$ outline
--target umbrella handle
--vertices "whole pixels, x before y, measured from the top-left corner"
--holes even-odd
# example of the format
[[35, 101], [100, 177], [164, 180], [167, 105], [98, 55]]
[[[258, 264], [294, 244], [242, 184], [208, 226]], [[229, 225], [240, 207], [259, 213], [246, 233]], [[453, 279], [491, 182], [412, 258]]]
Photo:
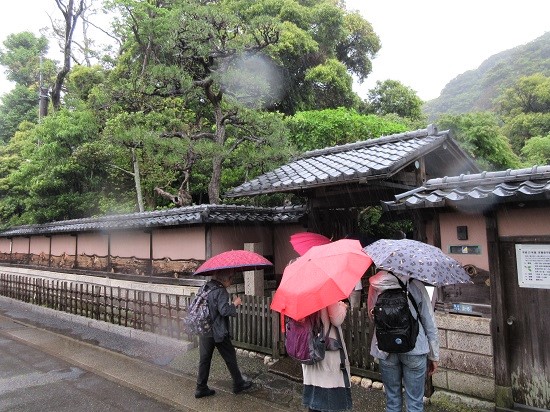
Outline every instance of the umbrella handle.
[[283, 312], [280, 313], [280, 317], [281, 333], [285, 334], [285, 323], [284, 318], [285, 316]]

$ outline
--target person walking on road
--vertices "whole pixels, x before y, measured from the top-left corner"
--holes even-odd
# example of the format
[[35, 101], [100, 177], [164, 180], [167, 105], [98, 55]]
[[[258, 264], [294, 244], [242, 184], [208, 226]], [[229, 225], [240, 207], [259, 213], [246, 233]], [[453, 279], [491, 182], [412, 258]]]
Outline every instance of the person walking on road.
[[207, 297], [210, 313], [213, 320], [211, 331], [204, 335], [199, 335], [199, 365], [195, 397], [199, 398], [214, 395], [215, 391], [207, 386], [213, 353], [216, 347], [224, 360], [233, 380], [233, 393], [237, 394], [249, 388], [253, 385], [252, 381], [244, 379], [238, 366], [235, 349], [231, 341], [229, 322], [229, 316], [236, 316], [236, 309], [241, 303], [240, 296], [235, 296], [231, 302], [227, 289], [232, 283], [235, 269], [226, 269], [213, 272], [211, 280], [204, 287], [212, 289]]
[[[409, 308], [415, 317], [419, 315], [419, 331], [414, 348], [407, 353], [388, 353], [379, 349], [375, 332], [371, 344], [371, 355], [378, 359], [386, 396], [386, 412], [401, 412], [403, 399], [401, 386], [403, 382], [405, 392], [406, 412], [420, 412], [424, 410], [423, 401], [426, 373], [430, 376], [436, 371], [439, 359], [439, 341], [433, 308], [429, 295], [423, 283], [415, 279], [411, 279], [408, 283], [408, 291], [417, 304], [418, 308], [418, 315], [409, 299]], [[397, 289], [401, 287], [395, 274], [385, 271], [380, 271], [369, 279], [370, 284], [367, 301], [369, 317], [373, 322], [373, 309], [380, 294], [389, 289]], [[406, 278], [400, 280], [407, 282]]]
[[[326, 412], [348, 411], [352, 409], [352, 400], [350, 383], [350, 366], [345, 345], [342, 339], [342, 333], [341, 326], [347, 314], [347, 306], [344, 302], [340, 301], [320, 310], [320, 312], [325, 334], [330, 328], [329, 337], [341, 342], [342, 350], [326, 350], [324, 359], [312, 365], [302, 364], [303, 378], [303, 405], [308, 407], [308, 411], [313, 412], [321, 411]], [[345, 361], [342, 360], [342, 352], [345, 356]], [[341, 369], [344, 362], [345, 368]]]

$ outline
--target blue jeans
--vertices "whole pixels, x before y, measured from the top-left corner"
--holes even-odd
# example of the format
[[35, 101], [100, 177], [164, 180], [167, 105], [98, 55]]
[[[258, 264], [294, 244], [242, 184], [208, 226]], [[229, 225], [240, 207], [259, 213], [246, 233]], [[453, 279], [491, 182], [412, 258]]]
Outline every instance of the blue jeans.
[[402, 412], [402, 393], [401, 386], [403, 382], [405, 390], [406, 408], [407, 412], [423, 412], [423, 401], [427, 363], [427, 355], [413, 355], [392, 353], [385, 359], [380, 359], [380, 368], [386, 394], [386, 412]]

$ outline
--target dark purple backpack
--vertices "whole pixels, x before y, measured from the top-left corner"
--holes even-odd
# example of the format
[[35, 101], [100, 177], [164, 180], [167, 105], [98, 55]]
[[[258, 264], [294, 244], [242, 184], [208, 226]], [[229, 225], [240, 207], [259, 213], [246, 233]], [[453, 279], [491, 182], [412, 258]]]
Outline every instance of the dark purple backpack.
[[319, 312], [316, 312], [298, 321], [291, 318], [286, 317], [285, 340], [285, 346], [287, 354], [293, 358], [304, 364], [311, 365], [316, 363], [324, 359], [326, 347], [326, 341], [328, 337], [323, 332], [323, 326]]

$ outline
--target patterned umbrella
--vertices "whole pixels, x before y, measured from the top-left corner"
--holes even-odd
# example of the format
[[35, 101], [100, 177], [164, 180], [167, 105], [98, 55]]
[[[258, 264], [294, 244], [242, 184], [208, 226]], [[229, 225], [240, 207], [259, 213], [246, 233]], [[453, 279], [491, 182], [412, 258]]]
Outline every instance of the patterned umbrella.
[[434, 246], [418, 241], [407, 239], [392, 240], [388, 239], [381, 239], [363, 248], [364, 252], [371, 257], [377, 268], [392, 272], [399, 275], [415, 278], [424, 282], [437, 286], [461, 283], [471, 283], [470, 277], [466, 271], [459, 262], [443, 253], [442, 250]]
[[268, 266], [272, 266], [271, 262], [262, 256], [254, 252], [243, 250], [230, 250], [232, 251], [227, 251], [214, 256], [204, 262], [194, 273], [194, 275], [225, 269], [246, 270], [253, 270]]

